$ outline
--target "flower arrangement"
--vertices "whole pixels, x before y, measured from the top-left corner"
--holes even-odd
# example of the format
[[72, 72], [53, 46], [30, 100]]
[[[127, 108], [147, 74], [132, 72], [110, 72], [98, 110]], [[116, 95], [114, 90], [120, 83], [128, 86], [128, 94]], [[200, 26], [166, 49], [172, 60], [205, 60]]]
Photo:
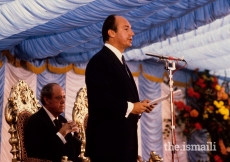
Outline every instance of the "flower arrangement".
[[202, 72], [198, 72], [198, 70], [196, 70], [190, 87], [187, 89], [187, 93], [186, 104], [181, 101], [175, 101], [174, 103], [176, 110], [176, 125], [181, 128], [184, 135], [188, 137], [192, 134], [193, 131], [202, 129], [207, 130], [208, 133], [212, 142], [216, 142], [216, 151], [209, 152], [210, 161], [215, 162], [222, 162], [229, 161], [230, 155], [230, 119], [229, 114], [230, 104], [229, 89], [227, 81], [222, 84], [218, 84], [218, 78], [210, 75], [208, 69]]

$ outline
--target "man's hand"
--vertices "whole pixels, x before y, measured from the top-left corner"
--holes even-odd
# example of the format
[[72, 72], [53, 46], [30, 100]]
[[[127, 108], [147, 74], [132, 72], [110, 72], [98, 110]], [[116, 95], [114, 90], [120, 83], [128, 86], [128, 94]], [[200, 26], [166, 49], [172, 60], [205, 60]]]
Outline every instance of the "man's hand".
[[77, 125], [74, 121], [68, 121], [67, 123], [63, 123], [62, 127], [59, 131], [63, 136], [64, 138], [68, 133], [73, 132], [77, 132], [78, 134], [79, 130], [79, 129]]
[[[148, 106], [145, 112], [150, 113], [153, 109], [155, 105], [157, 105], [157, 103], [151, 105], [148, 105]], [[146, 100], [147, 103], [151, 102], [149, 100]], [[144, 100], [145, 101], [145, 100]]]
[[140, 114], [144, 112], [147, 112], [148, 113], [152, 111], [154, 107], [154, 105], [149, 105], [147, 104], [151, 101], [147, 100], [142, 100], [144, 101], [134, 103], [134, 107], [132, 111], [131, 112], [131, 113], [136, 114]]

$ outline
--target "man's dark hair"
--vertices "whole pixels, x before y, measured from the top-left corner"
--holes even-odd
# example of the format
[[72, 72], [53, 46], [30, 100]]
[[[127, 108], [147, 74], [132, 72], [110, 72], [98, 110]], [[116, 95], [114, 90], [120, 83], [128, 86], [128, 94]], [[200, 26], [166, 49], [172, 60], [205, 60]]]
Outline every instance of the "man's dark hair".
[[117, 31], [117, 27], [115, 22], [116, 18], [114, 17], [117, 15], [112, 14], [114, 15], [110, 15], [105, 19], [102, 29], [102, 35], [104, 44], [109, 38], [108, 31], [110, 29], [116, 32]]
[[45, 97], [51, 99], [52, 98], [53, 88], [54, 85], [59, 85], [56, 83], [49, 83], [43, 87], [41, 91], [40, 98], [40, 100], [43, 106], [47, 105], [46, 104], [44, 98]]

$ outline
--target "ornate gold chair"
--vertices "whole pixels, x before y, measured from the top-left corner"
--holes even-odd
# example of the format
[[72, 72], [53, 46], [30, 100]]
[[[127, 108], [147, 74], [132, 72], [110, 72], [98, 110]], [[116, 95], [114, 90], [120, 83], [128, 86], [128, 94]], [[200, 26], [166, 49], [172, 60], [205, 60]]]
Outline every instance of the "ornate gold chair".
[[36, 98], [32, 90], [23, 80], [19, 80], [11, 89], [11, 91], [5, 109], [5, 118], [10, 127], [9, 131], [8, 131], [11, 135], [9, 142], [12, 146], [11, 152], [13, 156], [12, 161], [13, 162], [50, 162], [52, 161], [34, 158], [28, 158], [27, 155], [24, 145], [24, 127], [30, 116], [37, 111], [40, 107]]
[[155, 151], [151, 151], [150, 154], [149, 162], [163, 162], [163, 158], [161, 158], [158, 154], [157, 155]]
[[77, 94], [72, 113], [73, 122], [74, 121], [78, 124], [79, 128], [79, 137], [81, 140], [82, 141], [81, 150], [80, 158], [82, 159], [82, 162], [90, 162], [90, 160], [89, 158], [84, 156], [85, 150], [86, 139], [85, 135], [85, 131], [87, 126], [88, 112], [88, 104], [87, 91], [86, 87], [84, 87], [80, 89]]

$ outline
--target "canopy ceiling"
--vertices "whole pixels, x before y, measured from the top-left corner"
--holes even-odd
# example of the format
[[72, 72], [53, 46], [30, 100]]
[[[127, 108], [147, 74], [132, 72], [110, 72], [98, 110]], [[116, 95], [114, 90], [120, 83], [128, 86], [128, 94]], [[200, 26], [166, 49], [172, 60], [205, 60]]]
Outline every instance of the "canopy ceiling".
[[111, 14], [121, 15], [127, 18], [130, 22], [135, 33], [133, 40], [133, 46], [125, 52], [126, 59], [138, 61], [153, 58], [144, 54], [149, 53], [153, 53], [181, 58], [182, 56], [186, 60], [188, 69], [210, 69], [214, 74], [224, 76], [226, 72], [229, 78], [230, 74], [230, 64], [228, 63], [230, 59], [230, 17], [228, 16], [230, 12], [230, 0], [0, 0], [0, 51], [9, 50], [17, 59], [29, 61], [35, 63], [47, 58], [51, 58], [60, 64], [77, 63], [86, 62], [102, 47], [103, 43], [101, 35], [101, 30], [104, 19]]

